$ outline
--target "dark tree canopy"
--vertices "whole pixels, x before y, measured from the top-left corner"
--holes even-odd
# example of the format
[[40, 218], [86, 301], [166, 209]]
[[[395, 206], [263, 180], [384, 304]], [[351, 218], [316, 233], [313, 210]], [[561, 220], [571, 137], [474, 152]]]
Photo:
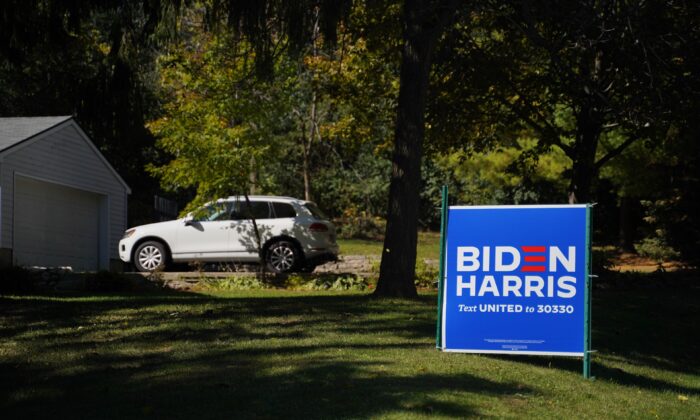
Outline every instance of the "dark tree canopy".
[[[194, 129], [204, 109], [193, 97], [217, 94], [226, 100], [209, 102], [207, 125], [224, 132], [244, 121], [269, 136], [249, 143], [260, 152], [274, 143], [281, 156], [290, 157], [291, 146], [275, 142], [302, 125], [308, 139], [320, 139], [316, 115], [322, 104], [329, 119], [348, 117], [332, 128], [319, 157], [306, 150], [285, 161], [285, 183], [276, 186], [285, 193], [298, 194], [298, 161], [303, 160], [304, 193], [311, 197], [310, 165], [332, 179], [327, 190], [313, 198], [337, 202], [339, 195], [387, 221], [377, 295], [413, 297], [419, 213], [435, 209], [424, 197], [437, 194], [441, 182], [453, 181], [464, 160], [506, 150], [518, 155], [511, 162], [485, 170], [515, 173], [523, 179], [519, 189], [537, 188], [553, 201], [585, 202], [600, 200], [613, 212], [643, 198], [648, 231], [677, 248], [690, 261], [698, 242], [697, 204], [700, 85], [700, 3], [684, 0], [545, 1], [539, 0], [460, 2], [453, 0], [360, 1], [208, 0], [7, 0], [0, 3], [0, 116], [73, 114], [133, 189], [130, 213], [133, 225], [150, 221], [151, 200], [158, 187], [143, 169], [172, 162], [171, 150], [157, 149], [151, 129], [158, 120], [167, 129], [167, 100], [182, 101], [186, 123], [178, 127], [196, 139], [207, 141], [208, 136]], [[181, 65], [192, 73], [209, 64], [199, 87], [178, 89], [164, 83], [166, 65]], [[557, 179], [534, 179], [538, 164], [556, 157]], [[331, 175], [351, 171], [352, 160], [367, 171], [354, 173], [352, 188]], [[177, 193], [182, 202], [192, 202], [195, 187], [190, 183]], [[501, 190], [488, 196], [503, 204], [517, 195]], [[239, 170], [244, 180], [253, 164], [246, 158]], [[478, 185], [472, 191], [485, 191], [491, 184], [463, 176]], [[345, 54], [355, 54], [353, 71], [342, 63]], [[196, 20], [197, 37], [184, 29]], [[219, 110], [218, 104], [228, 104], [236, 109]], [[212, 59], [199, 53], [224, 54]], [[372, 137], [373, 144], [363, 143], [361, 137]], [[329, 138], [350, 140], [332, 144]], [[217, 194], [227, 188], [221, 181]]]
[[280, 54], [286, 47], [293, 51], [298, 51], [313, 39], [314, 24], [318, 18], [321, 33], [326, 41], [332, 44], [337, 40], [338, 25], [347, 17], [352, 4], [351, 0], [305, 0], [295, 1], [273, 0], [213, 0], [207, 6], [208, 21], [213, 28], [224, 23], [252, 44], [256, 54], [255, 59], [258, 75], [267, 76], [272, 70], [275, 55]]
[[130, 215], [134, 222], [150, 221], [152, 196], [157, 184], [144, 173], [145, 164], [154, 158], [152, 137], [145, 128], [145, 123], [157, 110], [152, 76], [158, 38], [167, 35], [165, 22], [177, 15], [180, 1], [164, 2], [157, 0], [62, 1], [58, 0], [7, 0], [0, 3], [0, 116], [74, 115], [102, 152], [134, 189], [130, 202]]

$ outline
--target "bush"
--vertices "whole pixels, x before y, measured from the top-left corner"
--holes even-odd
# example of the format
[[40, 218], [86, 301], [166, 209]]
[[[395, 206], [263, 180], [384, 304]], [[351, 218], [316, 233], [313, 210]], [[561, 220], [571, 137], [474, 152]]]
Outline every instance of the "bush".
[[634, 244], [635, 249], [639, 255], [653, 259], [659, 264], [671, 260], [682, 258], [691, 263], [697, 263], [697, 226], [693, 227], [692, 221], [678, 209], [680, 198], [673, 199], [650, 201], [641, 201], [646, 213], [644, 219], [647, 225], [647, 234], [644, 239]]
[[337, 275], [333, 274], [309, 275], [292, 274], [287, 276], [269, 276], [262, 278], [259, 276], [248, 276], [221, 278], [206, 278], [201, 281], [197, 287], [198, 289], [207, 290], [229, 291], [242, 290], [257, 290], [273, 288], [283, 288], [291, 290], [305, 290], [309, 291], [316, 290], [345, 291], [351, 290], [356, 291], [362, 291], [367, 290], [370, 286], [369, 281], [356, 275]]
[[676, 259], [680, 257], [680, 253], [667, 244], [663, 238], [659, 237], [652, 237], [650, 238], [646, 238], [639, 242], [634, 244], [636, 252], [640, 255], [654, 260], [659, 264], [668, 261]]
[[267, 283], [256, 276], [243, 276], [241, 277], [215, 278], [206, 278], [202, 280], [198, 286], [198, 288], [223, 291], [248, 290], [256, 290], [265, 289], [270, 287]]
[[291, 289], [300, 290], [320, 290], [343, 291], [366, 291], [369, 287], [369, 282], [365, 279], [355, 275], [321, 275], [321, 276], [310, 278], [306, 278], [302, 276], [290, 276], [287, 280], [286, 286]]
[[338, 228], [338, 236], [345, 239], [380, 239], [384, 234], [386, 223], [382, 218], [371, 215], [364, 211], [359, 211], [355, 208], [349, 208], [344, 212], [342, 217], [334, 221]]
[[439, 270], [437, 266], [427, 264], [424, 260], [419, 259], [416, 263], [416, 269], [414, 282], [417, 287], [422, 288], [429, 288], [433, 289], [437, 287], [437, 283], [439, 275]]
[[[439, 275], [439, 267], [436, 265], [432, 265], [427, 263], [419, 257], [416, 261], [414, 283], [418, 288], [431, 289], [437, 288], [437, 283]], [[372, 264], [371, 271], [371, 279], [370, 283], [376, 283], [378, 279], [379, 275], [381, 261], [378, 260]]]

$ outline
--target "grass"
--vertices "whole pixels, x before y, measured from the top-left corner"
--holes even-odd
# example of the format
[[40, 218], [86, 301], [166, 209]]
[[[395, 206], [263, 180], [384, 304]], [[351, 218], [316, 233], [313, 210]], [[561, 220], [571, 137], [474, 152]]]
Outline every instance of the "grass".
[[[347, 239], [338, 239], [341, 255], [354, 255], [381, 256], [382, 251], [383, 241], [377, 240]], [[439, 232], [418, 232], [418, 238], [417, 255], [419, 259], [439, 259], [440, 236]]]
[[676, 289], [595, 291], [593, 346], [600, 351], [593, 358], [594, 382], [581, 379], [581, 360], [568, 358], [492, 356], [442, 353], [434, 349], [436, 295], [423, 295], [418, 301], [378, 300], [359, 294], [280, 291], [247, 291], [225, 294], [113, 294], [62, 296], [0, 296], [0, 408], [4, 418], [359, 418], [545, 417], [550, 418], [700, 418], [700, 348], [697, 342], [700, 294], [697, 288]]

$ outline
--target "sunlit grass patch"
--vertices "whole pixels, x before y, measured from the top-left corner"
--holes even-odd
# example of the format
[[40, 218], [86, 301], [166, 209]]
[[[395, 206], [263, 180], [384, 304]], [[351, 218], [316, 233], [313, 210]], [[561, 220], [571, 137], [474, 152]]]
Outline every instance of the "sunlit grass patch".
[[[338, 239], [341, 255], [353, 255], [380, 256], [382, 252], [383, 241], [379, 240], [351, 239]], [[418, 232], [417, 258], [422, 259], [439, 259], [440, 234], [436, 232]]]

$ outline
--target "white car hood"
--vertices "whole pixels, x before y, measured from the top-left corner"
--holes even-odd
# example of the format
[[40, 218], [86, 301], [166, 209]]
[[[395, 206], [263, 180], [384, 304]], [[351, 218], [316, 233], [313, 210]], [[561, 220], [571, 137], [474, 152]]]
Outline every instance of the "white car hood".
[[185, 222], [183, 218], [169, 221], [154, 223], [144, 225], [136, 226], [129, 229], [135, 229], [135, 234], [138, 235], [155, 231], [156, 232], [161, 232], [168, 231], [177, 227], [177, 226], [184, 225]]

